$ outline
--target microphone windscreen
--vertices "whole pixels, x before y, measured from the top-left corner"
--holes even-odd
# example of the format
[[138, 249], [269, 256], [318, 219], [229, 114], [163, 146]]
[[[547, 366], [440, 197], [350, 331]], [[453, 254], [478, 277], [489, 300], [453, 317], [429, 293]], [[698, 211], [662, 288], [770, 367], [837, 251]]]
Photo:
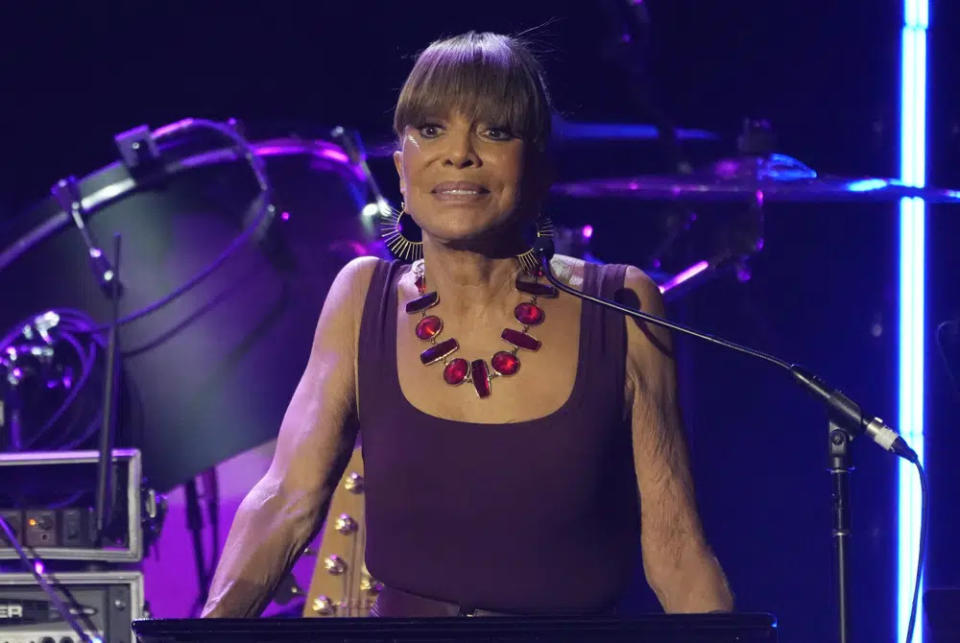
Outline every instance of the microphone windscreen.
[[545, 258], [549, 260], [555, 255], [555, 246], [553, 240], [548, 237], [538, 237], [535, 241], [533, 247], [535, 254], [541, 259]]

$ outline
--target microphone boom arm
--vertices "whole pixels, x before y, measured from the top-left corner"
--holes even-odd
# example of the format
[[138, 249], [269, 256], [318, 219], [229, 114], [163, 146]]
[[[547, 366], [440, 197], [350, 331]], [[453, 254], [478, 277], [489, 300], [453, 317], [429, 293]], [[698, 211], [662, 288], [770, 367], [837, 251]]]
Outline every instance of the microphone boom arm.
[[[829, 470], [833, 484], [831, 503], [833, 518], [832, 534], [836, 579], [836, 617], [840, 643], [847, 643], [850, 639], [848, 566], [849, 562], [848, 552], [851, 535], [849, 515], [850, 511], [849, 476], [853, 469], [850, 463], [849, 446], [854, 436], [865, 433], [883, 448], [912, 462], [922, 471], [918, 456], [898, 434], [876, 417], [865, 419], [861, 407], [840, 391], [829, 386], [820, 378], [799, 366], [758, 350], [675, 323], [654, 315], [578, 291], [557, 279], [551, 270], [550, 261], [554, 253], [552, 240], [541, 238], [535, 242], [534, 250], [540, 261], [543, 273], [552, 285], [566, 293], [644, 321], [700, 339], [774, 364], [790, 372], [795, 380], [826, 404], [828, 411], [828, 452]], [[918, 588], [922, 564], [923, 551], [921, 547], [917, 576]], [[917, 605], [914, 593], [914, 610]]]
[[539, 239], [535, 250], [539, 257], [544, 274], [550, 283], [562, 291], [590, 302], [616, 310], [624, 314], [755, 358], [768, 362], [788, 371], [801, 386], [825, 403], [832, 421], [846, 430], [853, 436], [866, 434], [883, 448], [912, 462], [917, 462], [918, 456], [899, 435], [878, 418], [865, 418], [860, 406], [840, 391], [831, 387], [821, 378], [802, 367], [765, 352], [673, 322], [648, 313], [579, 291], [560, 281], [552, 272], [550, 266], [550, 257], [553, 249]]

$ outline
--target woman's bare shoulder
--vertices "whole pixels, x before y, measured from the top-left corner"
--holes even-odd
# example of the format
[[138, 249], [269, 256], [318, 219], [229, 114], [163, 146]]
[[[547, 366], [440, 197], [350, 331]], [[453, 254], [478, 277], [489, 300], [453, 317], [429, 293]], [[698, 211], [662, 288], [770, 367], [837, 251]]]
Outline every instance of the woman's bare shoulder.
[[[583, 286], [586, 261], [579, 258], [557, 254], [551, 260], [551, 268], [555, 276], [572, 287], [579, 288]], [[648, 295], [654, 291], [659, 295], [659, 291], [655, 283], [643, 270], [631, 265], [627, 265], [624, 281], [624, 286], [643, 294]]]
[[335, 333], [345, 334], [354, 333], [359, 324], [367, 294], [374, 271], [380, 259], [372, 256], [362, 256], [353, 259], [343, 266], [334, 279], [327, 293], [318, 324], [318, 334], [325, 329]]
[[573, 288], [579, 289], [583, 288], [586, 261], [579, 258], [556, 254], [550, 261], [551, 270], [557, 279]]
[[334, 282], [343, 281], [345, 285], [355, 289], [359, 288], [363, 290], [365, 295], [372, 276], [377, 265], [383, 260], [373, 256], [359, 256], [351, 260], [341, 268]]

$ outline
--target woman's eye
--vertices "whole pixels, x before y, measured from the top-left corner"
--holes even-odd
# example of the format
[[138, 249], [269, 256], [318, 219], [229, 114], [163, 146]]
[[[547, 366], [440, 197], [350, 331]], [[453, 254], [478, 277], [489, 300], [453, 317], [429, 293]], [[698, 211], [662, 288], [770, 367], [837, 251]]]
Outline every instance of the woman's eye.
[[418, 128], [420, 135], [425, 138], [434, 138], [440, 134], [440, 126], [435, 124], [425, 124]]
[[512, 134], [507, 128], [503, 127], [492, 127], [487, 129], [487, 136], [492, 139], [497, 140], [508, 140], [514, 137]]

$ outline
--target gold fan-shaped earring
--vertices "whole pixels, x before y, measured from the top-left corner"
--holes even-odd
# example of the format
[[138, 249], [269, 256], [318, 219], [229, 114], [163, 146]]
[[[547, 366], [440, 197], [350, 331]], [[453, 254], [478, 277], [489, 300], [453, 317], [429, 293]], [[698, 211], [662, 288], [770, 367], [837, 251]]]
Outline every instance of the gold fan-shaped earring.
[[[533, 245], [529, 249], [515, 257], [523, 270], [531, 274], [536, 274], [540, 267], [540, 262], [534, 251]], [[541, 215], [536, 220], [536, 230], [535, 234], [537, 239], [542, 238], [552, 238], [554, 235], [554, 226], [551, 219], [547, 216]]]
[[[381, 216], [380, 226], [381, 236], [392, 255], [401, 261], [410, 262], [423, 258], [422, 233], [410, 214], [406, 211], [404, 202], [402, 202], [400, 211], [390, 209], [388, 214]], [[531, 274], [536, 273], [539, 268], [539, 262], [532, 245], [529, 249], [515, 257], [522, 269]], [[551, 219], [546, 216], [539, 216], [535, 223], [535, 238], [554, 237], [554, 227]]]
[[380, 228], [381, 236], [392, 255], [402, 261], [410, 262], [415, 261], [423, 257], [422, 240], [422, 233], [410, 214], [405, 209], [405, 203], [401, 202], [401, 209], [397, 211], [391, 208], [388, 214], [381, 215]]

